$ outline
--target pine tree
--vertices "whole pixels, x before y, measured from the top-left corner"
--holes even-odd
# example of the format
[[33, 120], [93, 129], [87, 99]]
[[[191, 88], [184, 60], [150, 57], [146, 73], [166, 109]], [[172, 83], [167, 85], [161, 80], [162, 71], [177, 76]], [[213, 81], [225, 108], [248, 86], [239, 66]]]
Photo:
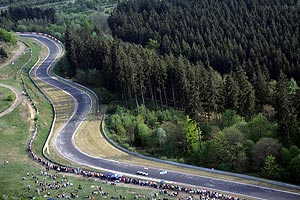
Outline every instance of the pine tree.
[[255, 110], [255, 96], [253, 87], [250, 82], [249, 82], [245, 72], [240, 66], [237, 72], [236, 71], [234, 77], [236, 81], [239, 85], [239, 89], [238, 102], [239, 106], [238, 109], [238, 113], [245, 117], [249, 119], [251, 119], [254, 114]]
[[278, 79], [278, 81], [276, 89], [276, 99], [274, 107], [276, 111], [276, 118], [279, 125], [279, 135], [282, 142], [283, 140], [284, 145], [288, 145], [291, 129], [291, 117], [292, 113], [291, 106], [291, 102], [288, 90], [288, 81], [286, 75], [281, 71], [280, 71]]
[[65, 34], [65, 43], [67, 54], [67, 58], [71, 65], [70, 69], [69, 70], [69, 74], [71, 77], [75, 76], [76, 66], [77, 68], [77, 63], [76, 50], [74, 42], [75, 38], [75, 34], [76, 35], [70, 26], [67, 26]]
[[235, 80], [234, 79], [232, 75], [233, 74], [229, 74], [225, 76], [224, 96], [225, 105], [225, 109], [238, 110], [239, 106], [238, 98], [239, 94], [239, 87]]
[[257, 73], [255, 76], [255, 80], [253, 81], [253, 85], [255, 89], [255, 98], [256, 96], [258, 110], [262, 111], [263, 105], [264, 105], [268, 104], [270, 101], [270, 95], [267, 78], [263, 73], [261, 69], [260, 65], [258, 65]]

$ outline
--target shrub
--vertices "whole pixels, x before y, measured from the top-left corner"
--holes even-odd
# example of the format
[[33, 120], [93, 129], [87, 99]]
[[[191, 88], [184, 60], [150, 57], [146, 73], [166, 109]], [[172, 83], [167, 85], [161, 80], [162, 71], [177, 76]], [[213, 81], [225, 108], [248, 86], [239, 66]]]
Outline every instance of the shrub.
[[17, 41], [14, 34], [9, 32], [2, 28], [0, 28], [0, 41], [8, 42], [9, 43], [16, 44]]
[[9, 101], [13, 101], [13, 95], [8, 95], [6, 100]]
[[8, 57], [8, 55], [6, 51], [4, 50], [6, 49], [0, 48], [0, 59], [3, 58], [4, 58], [4, 59]]

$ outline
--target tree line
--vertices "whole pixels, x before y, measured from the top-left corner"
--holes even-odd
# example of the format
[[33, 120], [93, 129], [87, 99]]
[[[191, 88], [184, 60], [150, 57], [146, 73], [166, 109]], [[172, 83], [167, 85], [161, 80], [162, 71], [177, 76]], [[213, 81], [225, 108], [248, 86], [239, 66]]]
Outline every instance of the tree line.
[[33, 20], [34, 19], [44, 19], [48, 21], [50, 23], [54, 23], [56, 22], [55, 11], [53, 8], [50, 8], [42, 9], [38, 7], [28, 7], [24, 6], [26, 7], [9, 7], [9, 9], [5, 11], [1, 12], [1, 17], [12, 20], [12, 21], [17, 22], [18, 20], [27, 19]]
[[300, 28], [299, 3], [297, 0], [285, 0], [281, 1], [273, 0], [252, 1], [242, 0], [225, 1], [221, 0], [203, 0], [199, 1], [195, 0], [167, 0], [163, 1], [157, 0], [133, 0], [120, 2], [108, 20], [113, 36], [121, 39], [125, 41], [131, 42], [145, 46], [150, 39], [157, 40], [160, 45], [159, 52], [165, 54], [172, 52], [175, 56], [183, 55], [193, 63], [200, 61], [209, 65], [222, 74], [228, 74], [238, 66], [243, 65], [248, 76], [252, 78], [259, 69], [264, 73], [274, 79], [278, 76], [281, 70], [290, 77], [293, 76], [296, 80], [300, 80], [300, 47], [299, 43], [300, 33], [299, 26]]
[[281, 70], [277, 80], [271, 79], [258, 69], [255, 79], [251, 79], [247, 76], [243, 66], [239, 66], [236, 70], [223, 76], [212, 68], [201, 62], [193, 63], [181, 55], [177, 57], [172, 54], [161, 55], [153, 48], [150, 41], [146, 49], [140, 45], [123, 42], [119, 40], [111, 40], [99, 33], [91, 33], [81, 29], [76, 30], [70, 27], [65, 31], [67, 56], [70, 63], [68, 74], [75, 77], [83, 83], [96, 87], [104, 87], [114, 93], [118, 93], [125, 106], [132, 108], [147, 104], [155, 108], [171, 107], [181, 109], [198, 121], [212, 122], [219, 119], [219, 114], [227, 109], [235, 110], [241, 116], [250, 121], [257, 113], [262, 112], [272, 121], [276, 121], [280, 127], [278, 132], [280, 140], [287, 146], [295, 144], [299, 145], [300, 138], [299, 127], [300, 118], [299, 99], [300, 91], [296, 81], [288, 78]]
[[278, 125], [274, 122], [269, 121], [263, 113], [256, 114], [251, 121], [246, 121], [233, 110], [226, 110], [220, 114], [220, 120], [212, 124], [197, 123], [183, 112], [172, 109], [164, 109], [155, 111], [148, 109], [143, 106], [139, 106], [134, 109], [127, 109], [123, 107], [117, 107], [115, 111], [109, 115], [106, 124], [109, 130], [109, 137], [122, 146], [132, 151], [137, 152], [154, 157], [195, 165], [241, 173], [249, 173], [263, 177], [296, 183], [300, 182], [300, 149], [294, 145], [288, 148], [284, 147], [278, 140], [277, 133]]

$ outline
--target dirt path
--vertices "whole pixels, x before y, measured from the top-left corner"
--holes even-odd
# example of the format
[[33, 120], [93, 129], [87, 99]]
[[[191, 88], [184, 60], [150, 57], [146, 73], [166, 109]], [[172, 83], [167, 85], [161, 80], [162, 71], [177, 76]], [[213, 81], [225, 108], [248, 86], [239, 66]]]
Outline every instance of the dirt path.
[[0, 87], [4, 87], [9, 89], [15, 93], [16, 98], [12, 105], [7, 109], [4, 111], [0, 113], [0, 117], [1, 117], [11, 112], [23, 101], [25, 97], [23, 96], [21, 91], [11, 86], [0, 83]]
[[13, 62], [24, 52], [25, 48], [25, 47], [24, 43], [23, 43], [19, 41], [17, 44], [18, 44], [19, 48], [14, 50], [15, 51], [10, 52], [14, 55], [11, 57], [2, 64], [0, 65], [0, 69], [3, 68], [9, 64]]

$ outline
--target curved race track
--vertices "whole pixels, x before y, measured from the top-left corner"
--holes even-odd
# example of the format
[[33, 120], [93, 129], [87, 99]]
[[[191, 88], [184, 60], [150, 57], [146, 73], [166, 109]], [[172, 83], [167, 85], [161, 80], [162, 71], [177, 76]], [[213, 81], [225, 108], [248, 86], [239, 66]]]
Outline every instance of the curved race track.
[[55, 59], [59, 52], [58, 46], [49, 38], [38, 35], [28, 35], [22, 34], [21, 37], [29, 37], [37, 39], [48, 47], [50, 51], [49, 55], [36, 71], [36, 76], [45, 82], [65, 91], [74, 97], [76, 103], [75, 110], [70, 119], [61, 130], [56, 140], [56, 148], [64, 157], [73, 161], [81, 165], [89, 166], [100, 169], [105, 169], [107, 170], [125, 174], [135, 174], [137, 170], [149, 172], [149, 177], [160, 180], [162, 179], [168, 181], [187, 184], [209, 188], [213, 190], [226, 191], [230, 193], [234, 193], [257, 198], [260, 199], [271, 199], [275, 200], [288, 199], [300, 199], [300, 194], [257, 186], [216, 179], [181, 173], [180, 172], [170, 171], [166, 174], [162, 175], [159, 172], [160, 169], [152, 168], [144, 169], [141, 162], [140, 166], [104, 159], [92, 157], [81, 152], [74, 146], [73, 139], [73, 135], [83, 120], [84, 120], [91, 108], [91, 99], [88, 94], [81, 90], [61, 82], [60, 81], [49, 76], [48, 70], [52, 63]]

